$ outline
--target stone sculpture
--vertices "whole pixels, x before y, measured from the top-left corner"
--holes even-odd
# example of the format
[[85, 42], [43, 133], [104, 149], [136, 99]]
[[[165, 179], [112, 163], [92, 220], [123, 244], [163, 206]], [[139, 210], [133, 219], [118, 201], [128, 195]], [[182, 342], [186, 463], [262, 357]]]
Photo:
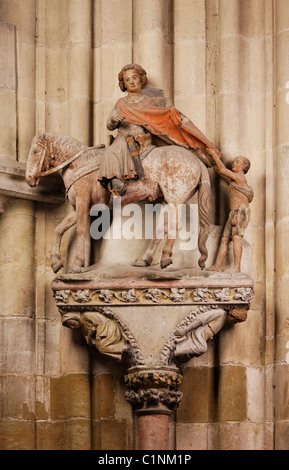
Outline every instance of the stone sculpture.
[[222, 265], [227, 254], [229, 241], [231, 238], [233, 243], [234, 261], [234, 266], [230, 272], [241, 272], [242, 245], [242, 240], [244, 232], [248, 225], [250, 217], [250, 211], [249, 204], [253, 199], [254, 195], [253, 190], [247, 183], [245, 175], [250, 167], [250, 161], [245, 157], [239, 156], [234, 159], [232, 165], [232, 171], [228, 169], [220, 159], [218, 154], [212, 150], [208, 150], [215, 163], [214, 168], [218, 174], [229, 183], [230, 189], [230, 213], [222, 235], [221, 241], [215, 264], [207, 269], [210, 271], [221, 271]]
[[[77, 247], [75, 259], [69, 272], [80, 272], [85, 265], [85, 243], [88, 225], [88, 216], [93, 205], [99, 204], [109, 206], [110, 193], [97, 181], [100, 163], [105, 157], [105, 149], [89, 148], [69, 136], [60, 134], [39, 132], [33, 139], [27, 163], [26, 180], [31, 187], [37, 185], [41, 177], [60, 170], [68, 199], [74, 209], [61, 222], [55, 230], [51, 256], [51, 265], [54, 272], [58, 271], [63, 265], [60, 254], [60, 245], [63, 234], [72, 226], [77, 225]], [[210, 183], [207, 168], [193, 153], [183, 148], [174, 145], [153, 149], [143, 162], [145, 180], [129, 180], [127, 191], [122, 200], [122, 205], [147, 199], [153, 201], [163, 197], [172, 215], [170, 219], [175, 225], [177, 234], [180, 207], [198, 190], [199, 220], [200, 227], [198, 243], [201, 256], [199, 260], [200, 267], [204, 268], [208, 253], [206, 246], [210, 226], [209, 217], [209, 207]], [[136, 261], [136, 266], [147, 266], [151, 264], [153, 254], [161, 240], [155, 238], [140, 259]], [[163, 269], [172, 263], [172, 251], [174, 240], [167, 238], [162, 254], [160, 264]]]
[[211, 149], [218, 154], [217, 150], [191, 121], [174, 108], [164, 108], [165, 101], [162, 97], [162, 90], [145, 88], [148, 81], [146, 72], [139, 64], [128, 64], [121, 69], [118, 77], [120, 89], [128, 95], [118, 100], [108, 120], [107, 126], [110, 131], [118, 129], [117, 137], [106, 153], [101, 163], [98, 179], [104, 186], [109, 188], [114, 195], [122, 196], [126, 191], [125, 180], [143, 177], [141, 161], [151, 152], [154, 147], [152, 143], [152, 137], [157, 136], [166, 144], [174, 144], [192, 150], [198, 151], [199, 158], [209, 167], [213, 163], [207, 150]]
[[98, 312], [86, 312], [82, 314], [73, 312], [74, 313], [67, 313], [62, 316], [62, 324], [70, 329], [80, 328], [81, 331], [88, 345], [97, 349], [102, 354], [107, 355], [119, 361], [123, 360], [123, 355], [127, 350], [127, 339], [123, 331], [117, 323], [112, 319]]
[[[158, 106], [164, 102], [159, 96], [150, 97], [143, 93], [143, 88], [147, 83], [146, 71], [137, 64], [129, 64], [122, 69], [119, 75], [119, 84], [123, 91], [128, 91], [127, 96], [118, 101], [108, 123], [108, 128], [112, 130], [118, 127], [118, 136], [110, 147], [103, 149], [99, 146], [90, 148], [69, 137], [60, 134], [39, 132], [33, 139], [27, 163], [26, 180], [30, 186], [36, 186], [41, 177], [59, 171], [64, 181], [67, 196], [74, 210], [56, 227], [51, 256], [51, 267], [56, 273], [63, 265], [60, 255], [61, 239], [66, 230], [77, 223], [77, 253], [70, 272], [79, 272], [85, 265], [85, 243], [89, 211], [92, 206], [99, 203], [109, 204], [110, 194], [124, 196], [122, 200], [123, 205], [144, 200], [154, 201], [162, 197], [172, 215], [170, 219], [175, 226], [177, 235], [181, 215], [179, 209], [198, 189], [199, 201], [199, 250], [201, 254], [198, 265], [204, 269], [207, 256], [206, 243], [209, 231], [209, 178], [206, 166], [211, 166], [213, 162], [207, 150], [218, 151], [196, 127], [191, 121], [174, 108], [166, 108]], [[151, 264], [153, 254], [161, 240], [155, 238], [149, 246], [146, 253], [136, 261], [136, 266], [147, 266]], [[161, 267], [165, 268], [172, 263], [172, 251], [174, 239], [167, 239], [161, 257]], [[152, 144], [151, 135], [158, 137], [168, 145], [157, 147]], [[165, 234], [170, 230], [167, 226]], [[147, 94], [153, 94], [147, 90]]]
[[187, 325], [178, 328], [174, 333], [175, 337], [175, 344], [174, 357], [177, 361], [184, 362], [195, 356], [199, 356], [206, 352], [208, 347], [207, 342], [208, 340], [213, 338], [214, 335], [218, 333], [223, 326], [226, 320], [227, 312], [222, 307], [217, 309], [210, 309], [195, 315], [191, 322]]
[[[55, 273], [63, 266], [60, 250], [62, 236], [71, 226], [76, 225], [76, 255], [68, 274], [61, 275], [52, 282], [52, 290], [64, 327], [80, 329], [88, 346], [126, 366], [125, 384], [129, 390], [125, 395], [138, 417], [138, 435], [142, 435], [143, 429], [154, 430], [155, 419], [161, 422], [167, 436], [169, 426], [168, 415], [179, 406], [183, 394], [178, 390], [183, 380], [181, 366], [190, 359], [206, 353], [209, 340], [222, 329], [225, 323], [232, 324], [245, 321], [253, 294], [252, 282], [244, 276], [226, 276], [205, 272], [185, 277], [184, 272], [159, 274], [132, 269], [124, 275], [127, 266], [112, 273], [92, 269], [76, 275], [85, 267], [85, 249], [89, 217], [92, 206], [111, 208], [117, 199], [123, 205], [147, 200], [151, 202], [163, 198], [163, 210], [168, 206], [169, 222], [165, 224], [165, 241], [161, 256], [160, 265], [163, 270], [172, 263], [172, 252], [180, 221], [180, 209], [194, 194], [198, 193], [199, 229], [198, 233], [199, 267], [204, 270], [208, 254], [206, 245], [210, 227], [210, 183], [208, 167], [214, 166], [215, 170], [230, 183], [230, 214], [223, 236], [216, 263], [209, 270], [219, 272], [227, 252], [229, 237], [233, 239], [235, 259], [234, 272], [240, 272], [243, 233], [248, 224], [253, 191], [247, 184], [245, 174], [251, 164], [243, 157], [235, 158], [232, 172], [221, 162], [219, 152], [187, 117], [174, 108], [166, 108], [162, 90], [148, 88], [146, 71], [137, 64], [128, 64], [119, 73], [119, 87], [128, 95], [118, 100], [108, 120], [107, 126], [110, 131], [118, 130], [117, 136], [109, 147], [87, 147], [71, 137], [62, 134], [38, 132], [32, 142], [26, 169], [26, 182], [34, 188], [41, 177], [59, 172], [63, 180], [67, 197], [73, 209], [55, 229], [51, 255], [51, 266]], [[161, 238], [156, 235], [164, 228], [157, 225], [154, 236], [144, 253], [133, 264], [140, 268], [150, 266]], [[171, 224], [174, 224], [175, 237], [170, 237]]]

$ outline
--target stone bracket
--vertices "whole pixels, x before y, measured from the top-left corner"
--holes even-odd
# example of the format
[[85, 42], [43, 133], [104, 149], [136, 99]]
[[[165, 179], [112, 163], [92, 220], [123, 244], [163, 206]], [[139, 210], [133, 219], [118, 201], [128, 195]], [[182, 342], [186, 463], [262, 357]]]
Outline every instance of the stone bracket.
[[[191, 278], [169, 278], [157, 279], [137, 278], [103, 279], [86, 272], [77, 274], [66, 274], [58, 276], [52, 283], [52, 289], [55, 301], [61, 315], [63, 325], [72, 328], [80, 328], [88, 345], [94, 347], [100, 352], [126, 364], [128, 373], [123, 379], [130, 390], [126, 393], [126, 397], [137, 413], [164, 414], [169, 413], [178, 406], [182, 396], [178, 389], [182, 381], [180, 366], [194, 356], [201, 356], [207, 349], [207, 341], [220, 331], [225, 323], [236, 323], [245, 321], [254, 293], [252, 280], [243, 274], [232, 276], [221, 273], [209, 276], [198, 276]], [[157, 328], [157, 316], [162, 322], [162, 328]]]
[[64, 186], [59, 175], [52, 175], [45, 178], [41, 179], [38, 186], [34, 188], [32, 188], [26, 183], [25, 178], [26, 164], [13, 160], [10, 158], [0, 157], [0, 213], [4, 213], [4, 204], [10, 197], [54, 204], [61, 204], [65, 201]]

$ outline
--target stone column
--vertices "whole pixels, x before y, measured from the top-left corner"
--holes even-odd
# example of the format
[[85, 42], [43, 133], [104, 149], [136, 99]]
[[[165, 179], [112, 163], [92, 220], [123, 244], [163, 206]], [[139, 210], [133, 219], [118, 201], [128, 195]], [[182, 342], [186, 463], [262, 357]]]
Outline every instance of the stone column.
[[289, 264], [288, 253], [288, 240], [289, 220], [288, 199], [289, 195], [288, 182], [289, 173], [288, 150], [289, 141], [288, 133], [289, 110], [287, 85], [289, 78], [289, 53], [288, 48], [289, 32], [288, 28], [289, 22], [289, 3], [282, 0], [275, 2], [275, 108], [275, 145], [276, 197], [276, 251], [275, 255], [276, 269], [275, 287], [276, 329], [276, 355], [275, 378], [276, 383], [275, 396], [275, 418], [276, 422], [275, 437], [275, 448], [279, 450], [288, 449], [288, 422], [289, 418], [288, 395], [289, 386], [288, 382], [289, 366], [288, 354], [289, 344], [288, 301], [288, 268]]
[[[218, 350], [209, 350], [209, 355], [193, 361], [194, 368], [189, 377], [189, 366], [185, 371], [183, 391], [185, 397], [196, 381], [203, 392], [200, 396], [197, 389], [194, 407], [184, 398], [177, 415], [192, 432], [190, 438], [185, 433], [185, 428], [179, 427], [179, 437], [189, 448], [263, 448], [264, 430], [263, 426], [265, 403], [264, 385], [265, 377], [261, 350], [256, 346], [263, 336], [263, 319], [265, 304], [265, 265], [264, 261], [265, 249], [264, 227], [265, 225], [264, 186], [266, 166], [265, 145], [270, 141], [264, 130], [271, 127], [268, 118], [267, 85], [271, 86], [266, 71], [270, 51], [265, 48], [267, 3], [260, 1], [221, 0], [218, 4], [213, 1], [206, 2], [206, 9], [201, 2], [197, 2], [200, 18], [213, 28], [201, 39], [201, 21], [197, 21], [200, 42], [198, 47], [204, 47], [208, 55], [201, 69], [207, 67], [217, 96], [214, 103], [218, 124], [215, 141], [221, 152], [223, 161], [229, 165], [236, 155], [245, 155], [251, 160], [251, 169], [247, 175], [248, 183], [254, 188], [255, 197], [251, 207], [251, 223], [244, 236], [252, 247], [252, 271], [248, 273], [255, 281], [255, 299], [249, 312], [246, 324], [225, 328], [220, 334]], [[228, 201], [228, 188], [226, 182], [220, 182], [220, 193], [222, 197], [217, 200], [220, 209], [219, 225], [223, 225], [229, 212]], [[216, 420], [220, 422], [218, 441], [214, 440], [215, 432], [213, 424]], [[214, 368], [216, 354], [220, 363], [219, 369]], [[205, 110], [210, 109], [208, 101], [206, 109], [204, 99], [203, 118], [205, 123]], [[218, 402], [215, 401], [214, 387], [218, 387]], [[212, 92], [207, 81], [207, 87], [203, 92], [210, 92], [212, 102]], [[209, 50], [205, 47], [209, 40]], [[204, 60], [202, 54], [200, 60]], [[242, 268], [246, 270], [244, 263]]]
[[178, 0], [174, 2], [174, 98], [176, 108], [189, 117], [202, 132], [206, 135], [206, 57], [205, 4], [204, 0], [196, 2], [187, 0]]
[[163, 89], [167, 100], [167, 105], [172, 104], [173, 70], [173, 64], [172, 43], [173, 39], [172, 10], [172, 0], [148, 0], [144, 2], [141, 0], [134, 0], [133, 5], [133, 61], [144, 67], [148, 74], [149, 85]]
[[0, 59], [0, 89], [1, 109], [0, 140], [1, 144], [0, 149], [0, 156], [4, 158], [8, 156], [16, 160], [16, 137], [17, 133], [16, 118], [16, 29], [14, 25], [3, 22], [0, 14], [0, 40], [2, 45]]
[[67, 71], [68, 78], [67, 83], [68, 114], [69, 126], [69, 134], [86, 145], [92, 145], [92, 103], [91, 99], [92, 93], [92, 76], [93, 68], [91, 40], [92, 42], [92, 31], [91, 27], [92, 21], [91, 0], [71, 0], [68, 5], [68, 38]]
[[[220, 448], [262, 449], [264, 440], [264, 369], [261, 351], [257, 345], [263, 336], [263, 319], [265, 308], [264, 286], [265, 274], [265, 265], [264, 261], [265, 245], [264, 233], [265, 217], [264, 194], [265, 188], [266, 100], [265, 2], [257, 0], [250, 1], [228, 0], [221, 0], [219, 4], [220, 32], [219, 98], [220, 138], [220, 148], [223, 159], [228, 165], [236, 155], [245, 155], [251, 160], [251, 167], [247, 175], [248, 182], [254, 189], [255, 196], [251, 206], [251, 220], [244, 238], [248, 240], [252, 248], [252, 270], [251, 275], [254, 280], [255, 290], [255, 297], [248, 315], [247, 323], [222, 332], [220, 336], [220, 363], [218, 416], [220, 421]], [[229, 213], [226, 182], [221, 184], [222, 192], [224, 196], [222, 203], [224, 218]]]
[[265, 214], [265, 270], [265, 320], [264, 324], [265, 346], [264, 367], [265, 365], [265, 443], [264, 445], [266, 449], [274, 449], [275, 423], [274, 425], [275, 416], [274, 404], [275, 364], [275, 259], [275, 206], [276, 202], [275, 189], [275, 176], [274, 143], [275, 138], [274, 131], [274, 107], [275, 95], [274, 90], [275, 82], [274, 59], [275, 55], [274, 50], [274, 2], [267, 1], [265, 5], [265, 20], [266, 36], [265, 41], [266, 63], [266, 73], [265, 77], [266, 87], [265, 123], [266, 129], [265, 170], [266, 171], [265, 186], [266, 195]]
[[[34, 297], [34, 204], [24, 200], [10, 199], [5, 205], [5, 211], [0, 220], [0, 249], [1, 311], [0, 315], [1, 327], [1, 425], [1, 444], [4, 449], [20, 449], [27, 450], [35, 448], [35, 376]], [[5, 31], [14, 29], [13, 34], [16, 45], [16, 50], [6, 36], [6, 52], [14, 54], [9, 67], [4, 67], [9, 80], [5, 82], [7, 86], [5, 100], [9, 89], [14, 95], [10, 110], [2, 109], [2, 132], [9, 140], [9, 147], [6, 142], [5, 154], [25, 162], [31, 141], [35, 130], [35, 0], [9, 2], [5, 0], [0, 4], [0, 20], [6, 23]], [[13, 61], [16, 66], [16, 76], [13, 70]], [[17, 149], [16, 146], [16, 131], [17, 133]], [[11, 128], [12, 119], [14, 123]]]
[[94, 33], [93, 38], [93, 139], [95, 145], [102, 143], [106, 145], [110, 144], [109, 132], [106, 128], [106, 122], [117, 100], [123, 95], [118, 85], [118, 74], [122, 67], [132, 61], [132, 4], [131, 0], [124, 0], [120, 2], [117, 0], [95, 0], [93, 3], [93, 29]]
[[[190, 1], [176, 0], [174, 4], [174, 90], [175, 106], [188, 116], [205, 135], [219, 148], [220, 140], [218, 122], [219, 124], [219, 53], [220, 43], [219, 38], [220, 18], [218, 1], [213, 0], [205, 1]], [[216, 418], [216, 405], [214, 397], [214, 380], [216, 375], [213, 344], [210, 344], [208, 352], [203, 357], [194, 359], [188, 363], [184, 369], [184, 378], [182, 386], [183, 399], [176, 413], [177, 419], [177, 449], [205, 449], [213, 447], [212, 438], [215, 432], [213, 422]], [[214, 171], [209, 170], [214, 191]], [[219, 203], [217, 190], [216, 199], [213, 203], [218, 210]], [[212, 213], [211, 223], [216, 223], [214, 213]]]
[[[49, 264], [51, 246], [54, 229], [70, 208], [69, 204], [64, 204], [59, 207], [48, 207], [44, 204], [38, 204], [35, 210], [35, 340], [36, 374], [35, 397], [37, 405], [36, 409], [37, 449], [51, 449], [55, 450], [72, 449], [90, 450], [91, 445], [90, 388], [88, 355], [74, 331], [63, 330], [55, 311], [52, 295], [48, 288], [54, 275]], [[39, 0], [37, 4], [36, 77], [36, 94], [37, 128], [49, 132], [62, 132], [73, 136], [86, 144], [90, 143], [90, 124], [89, 87], [91, 83], [90, 68], [91, 35], [90, 18], [91, 11], [90, 2], [68, 1], [64, 2]], [[73, 230], [64, 238], [63, 248], [66, 252], [72, 243]]]
[[1, 335], [0, 339], [1, 347], [0, 371], [1, 389], [1, 415], [0, 424], [1, 448], [8, 450], [30, 450], [35, 448], [35, 414], [35, 385], [34, 381], [35, 365], [34, 306], [34, 276], [33, 253], [34, 234], [33, 225], [33, 204], [24, 200], [10, 199], [5, 205], [5, 210], [0, 219], [0, 282], [1, 288], [0, 327]]
[[35, 20], [36, 4], [35, 0], [20, 1], [12, 2], [8, 0], [2, 0], [0, 7], [0, 17], [3, 21], [16, 25], [17, 51], [17, 155], [19, 161], [26, 161], [32, 137], [35, 133], [35, 38]]
[[131, 404], [137, 417], [137, 450], [170, 450], [169, 435], [169, 417], [179, 404], [183, 395], [178, 389], [182, 381], [182, 376], [179, 370], [175, 367], [168, 367], [163, 369], [156, 367], [149, 368], [144, 366], [138, 367], [130, 368], [125, 378], [125, 383], [131, 390], [126, 393], [126, 398]]
[[163, 414], [159, 413], [157, 414], [142, 414], [138, 416], [138, 450], [169, 450], [169, 418], [168, 414]]
[[69, 126], [67, 101], [68, 87], [68, 82], [71, 77], [68, 77], [67, 70], [68, 42], [69, 24], [67, 16], [69, 9], [69, 1], [65, 0], [60, 3], [54, 0], [48, 2], [40, 2], [39, 9], [42, 14], [41, 17], [43, 32], [43, 36], [38, 39], [38, 48], [43, 47], [44, 59], [42, 70], [41, 80], [45, 80], [44, 98], [45, 114], [45, 132], [61, 132], [65, 134], [69, 134]]

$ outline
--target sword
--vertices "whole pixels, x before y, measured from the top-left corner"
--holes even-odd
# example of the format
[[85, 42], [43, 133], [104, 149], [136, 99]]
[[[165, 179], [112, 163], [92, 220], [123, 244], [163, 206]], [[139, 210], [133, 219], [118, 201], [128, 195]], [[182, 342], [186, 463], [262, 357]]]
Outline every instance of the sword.
[[125, 137], [127, 142], [130, 154], [136, 169], [137, 174], [139, 179], [144, 179], [145, 175], [144, 172], [139, 153], [139, 145], [136, 141], [132, 135], [128, 135]]

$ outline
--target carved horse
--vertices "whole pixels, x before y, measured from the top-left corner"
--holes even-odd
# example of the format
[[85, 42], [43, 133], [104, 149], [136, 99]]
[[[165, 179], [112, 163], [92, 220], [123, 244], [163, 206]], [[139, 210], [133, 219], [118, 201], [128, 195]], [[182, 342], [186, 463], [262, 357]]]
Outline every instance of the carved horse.
[[[51, 267], [55, 273], [63, 266], [60, 254], [60, 247], [63, 234], [70, 228], [76, 224], [76, 256], [69, 272], [80, 272], [85, 265], [85, 245], [88, 229], [90, 208], [96, 204], [102, 204], [109, 205], [111, 194], [98, 182], [98, 171], [101, 159], [105, 157], [105, 146], [88, 147], [71, 137], [62, 134], [38, 132], [32, 141], [27, 163], [26, 176], [27, 183], [32, 187], [36, 186], [41, 178], [52, 173], [59, 172], [63, 180], [68, 199], [73, 209], [60, 223], [55, 229], [51, 254]], [[203, 270], [208, 255], [206, 247], [210, 224], [209, 219], [209, 207], [210, 185], [208, 171], [205, 166], [194, 153], [178, 146], [169, 145], [154, 148], [142, 162], [145, 175], [144, 180], [129, 180], [127, 184], [127, 192], [121, 199], [122, 205], [139, 202], [145, 200], [154, 201], [160, 198], [175, 211], [175, 217], [180, 221], [179, 207], [190, 199], [198, 189], [199, 229], [198, 247], [201, 255], [198, 262]], [[146, 251], [136, 262], [135, 266], [149, 266], [153, 259], [153, 255], [160, 240], [155, 235]], [[172, 252], [174, 240], [167, 237], [162, 253], [160, 264], [163, 269], [172, 263]]]

